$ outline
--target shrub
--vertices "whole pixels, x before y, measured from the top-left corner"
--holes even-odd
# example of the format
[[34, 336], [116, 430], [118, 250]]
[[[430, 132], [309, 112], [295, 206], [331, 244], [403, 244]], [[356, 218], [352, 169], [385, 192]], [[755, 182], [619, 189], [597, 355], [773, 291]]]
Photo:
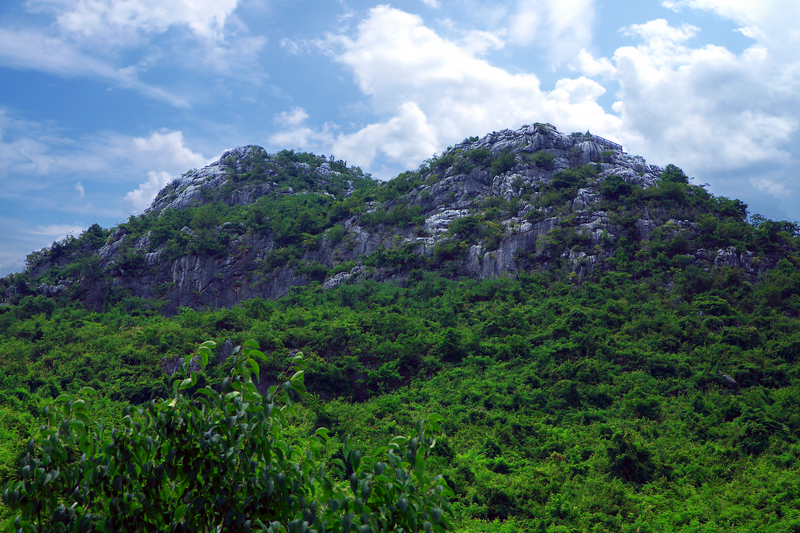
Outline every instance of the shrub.
[[516, 159], [516, 155], [507, 148], [502, 150], [496, 159], [492, 162], [491, 169], [491, 175], [494, 176], [500, 175], [512, 169], [515, 165]]
[[22, 462], [21, 481], [10, 482], [2, 502], [20, 513], [14, 526], [19, 531], [253, 531], [278, 532], [307, 530], [349, 532], [354, 525], [358, 531], [443, 531], [448, 528], [450, 490], [440, 476], [432, 477], [425, 468], [435, 442], [431, 430], [439, 430], [437, 417], [417, 423], [414, 438], [397, 437], [368, 457], [345, 439], [340, 458], [332, 460], [334, 473], [350, 480], [347, 488], [335, 481], [321, 459], [329, 431], [321, 427], [311, 436], [288, 441], [286, 414], [292, 413], [295, 397], [306, 397], [302, 354], [292, 357], [288, 371], [262, 396], [256, 385], [260, 377], [259, 361], [267, 360], [254, 341], [247, 341], [243, 352], [235, 350], [231, 372], [217, 390], [206, 387], [195, 391], [199, 372], [190, 371], [195, 360], [202, 371], [207, 365], [214, 342], [203, 343], [197, 356], [187, 355], [182, 365], [182, 379], [175, 380], [172, 400], [151, 401], [142, 409], [127, 409], [122, 426], [111, 431], [90, 419], [87, 401], [95, 392], [85, 387], [76, 395], [62, 394], [45, 410], [46, 422]]
[[479, 165], [484, 166], [489, 166], [491, 163], [491, 151], [487, 148], [483, 147], [467, 151], [465, 155], [469, 158], [475, 160]]
[[599, 188], [599, 192], [603, 195], [611, 199], [617, 200], [621, 197], [631, 194], [633, 188], [630, 183], [625, 181], [620, 176], [612, 175], [605, 179]]
[[544, 151], [539, 151], [530, 156], [531, 161], [539, 167], [544, 169], [551, 170], [554, 168], [554, 161], [555, 157], [554, 154]]

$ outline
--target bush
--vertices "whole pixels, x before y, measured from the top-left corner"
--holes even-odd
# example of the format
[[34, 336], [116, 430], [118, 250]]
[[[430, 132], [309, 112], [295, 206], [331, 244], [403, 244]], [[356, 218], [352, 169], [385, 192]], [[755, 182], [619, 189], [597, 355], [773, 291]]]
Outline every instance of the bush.
[[531, 161], [539, 167], [548, 170], [552, 170], [554, 167], [554, 161], [555, 157], [554, 154], [544, 151], [540, 151], [535, 153], [530, 157]]
[[491, 175], [494, 176], [500, 175], [510, 170], [515, 166], [516, 160], [516, 155], [507, 148], [502, 150], [496, 159], [492, 162], [491, 169]]
[[612, 175], [606, 178], [600, 186], [598, 190], [604, 196], [614, 200], [618, 200], [621, 197], [629, 195], [633, 191], [633, 187], [630, 183], [625, 181], [620, 176]]
[[465, 154], [468, 158], [472, 159], [482, 166], [489, 166], [491, 163], [491, 151], [487, 148], [483, 147], [467, 151]]
[[236, 348], [231, 371], [218, 390], [202, 388], [191, 394], [198, 382], [198, 372], [188, 370], [196, 359], [204, 369], [212, 355], [213, 341], [202, 344], [198, 356], [187, 355], [182, 366], [182, 379], [175, 380], [173, 400], [150, 401], [143, 410], [127, 410], [122, 427], [111, 431], [91, 421], [86, 401], [95, 391], [86, 387], [77, 395], [62, 394], [46, 410], [47, 423], [30, 443], [21, 468], [21, 481], [10, 482], [2, 502], [20, 513], [15, 524], [17, 531], [252, 531], [311, 531], [349, 532], [354, 525], [358, 531], [443, 531], [449, 528], [449, 489], [440, 476], [434, 477], [426, 472], [426, 463], [435, 443], [431, 429], [438, 429], [437, 417], [417, 423], [414, 438], [396, 437], [372, 456], [365, 456], [345, 439], [340, 458], [332, 460], [334, 473], [349, 480], [349, 489], [336, 482], [322, 462], [322, 452], [328, 440], [326, 429], [320, 428], [311, 437], [288, 441], [286, 415], [293, 410], [293, 398], [306, 396], [302, 354], [292, 357], [288, 371], [262, 396], [255, 385], [260, 376], [258, 360], [267, 360], [254, 341], [248, 341], [242, 354]]

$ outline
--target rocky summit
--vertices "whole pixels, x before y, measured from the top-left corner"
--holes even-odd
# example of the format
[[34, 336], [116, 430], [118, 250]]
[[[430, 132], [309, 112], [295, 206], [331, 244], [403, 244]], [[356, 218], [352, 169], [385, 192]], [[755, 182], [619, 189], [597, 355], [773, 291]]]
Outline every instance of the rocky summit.
[[479, 279], [533, 270], [562, 272], [578, 280], [613, 268], [621, 254], [643, 253], [703, 269], [724, 265], [741, 267], [752, 280], [776, 264], [776, 255], [755, 256], [744, 247], [702, 235], [706, 217], [746, 216], [746, 207], [738, 201], [713, 197], [701, 187], [692, 186], [678, 167], [660, 168], [625, 152], [620, 145], [589, 133], [563, 134], [550, 124], [536, 124], [467, 139], [422, 163], [419, 168], [382, 183], [332, 157], [287, 151], [271, 154], [254, 145], [226, 151], [219, 160], [199, 170], [191, 170], [162, 189], [145, 212], [108, 231], [94, 226], [78, 239], [70, 238], [29, 256], [27, 274], [38, 293], [53, 296], [68, 292], [94, 308], [123, 295], [161, 301], [165, 312], [174, 313], [179, 308], [229, 307], [251, 298], [275, 299], [288, 294], [291, 288], [318, 284], [324, 289], [365, 279], [402, 282], [427, 270]]

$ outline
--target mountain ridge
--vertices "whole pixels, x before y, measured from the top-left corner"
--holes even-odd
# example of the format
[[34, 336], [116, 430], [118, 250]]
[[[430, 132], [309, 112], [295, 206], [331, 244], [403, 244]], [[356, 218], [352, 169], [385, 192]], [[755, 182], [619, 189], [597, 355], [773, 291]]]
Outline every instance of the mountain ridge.
[[[752, 250], [739, 238], [703, 240], [703, 215], [744, 223], [747, 207], [739, 201], [713, 196], [691, 183], [678, 167], [649, 165], [643, 157], [627, 155], [622, 146], [589, 133], [563, 134], [550, 124], [538, 123], [467, 139], [387, 182], [379, 183], [359, 169], [328, 157], [285, 150], [272, 155], [254, 144], [232, 149], [204, 168], [191, 170], [162, 188], [146, 211], [106, 233], [95, 225], [78, 239], [69, 239], [28, 257], [26, 273], [36, 292], [50, 296], [67, 293], [95, 308], [123, 295], [162, 301], [165, 313], [175, 313], [181, 307], [229, 307], [253, 297], [273, 299], [286, 295], [292, 287], [320, 283], [325, 289], [360, 279], [405, 281], [416, 270], [432, 270], [479, 279], [529, 270], [560, 271], [582, 279], [597, 271], [612, 270], [621, 245], [648, 245], [654, 232], [665, 245], [667, 259], [677, 267], [715, 268], [721, 266], [741, 267], [752, 282], [776, 265], [781, 255], [777, 250]], [[17, 289], [9, 286], [6, 296], [13, 298]]]

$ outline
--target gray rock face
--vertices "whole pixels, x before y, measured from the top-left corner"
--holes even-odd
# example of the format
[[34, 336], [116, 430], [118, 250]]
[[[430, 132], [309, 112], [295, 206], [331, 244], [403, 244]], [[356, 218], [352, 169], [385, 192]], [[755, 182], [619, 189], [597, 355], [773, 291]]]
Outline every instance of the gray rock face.
[[[149, 232], [132, 244], [132, 253], [142, 259], [136, 276], [118, 265], [130, 248], [128, 232], [120, 227], [96, 254], [106, 280], [80, 280], [90, 304], [102, 302], [104, 292], [115, 286], [135, 296], [163, 299], [165, 312], [176, 312], [180, 308], [230, 307], [249, 298], [276, 298], [286, 295], [291, 287], [311, 284], [311, 279], [296, 268], [304, 262], [319, 262], [330, 269], [353, 260], [358, 266], [321, 281], [324, 290], [362, 279], [403, 281], [409, 272], [384, 265], [370, 270], [362, 264], [364, 257], [381, 250], [409, 247], [432, 262], [438, 246], [451, 239], [450, 224], [461, 218], [483, 212], [493, 199], [501, 198], [510, 211], [493, 223], [498, 235], [495, 241], [472, 242], [458, 260], [458, 274], [480, 279], [492, 276], [512, 275], [523, 269], [569, 268], [579, 276], [585, 276], [614, 255], [621, 229], [613, 223], [614, 217], [602, 209], [601, 184], [612, 175], [646, 189], [655, 185], [663, 170], [625, 152], [615, 142], [585, 134], [566, 135], [547, 124], [534, 124], [512, 131], [493, 132], [480, 139], [466, 139], [441, 156], [456, 163], [434, 169], [421, 176], [424, 184], [391, 201], [367, 203], [367, 211], [388, 211], [396, 206], [419, 209], [425, 221], [418, 227], [366, 226], [363, 216], [353, 216], [341, 222], [345, 236], [334, 243], [325, 237], [318, 246], [306, 249], [297, 263], [264, 268], [263, 261], [276, 246], [275, 237], [251, 232], [230, 223], [213, 230], [231, 235], [226, 255], [185, 255], [168, 261], [165, 245], [157, 246]], [[217, 161], [175, 179], [160, 192], [146, 212], [156, 217], [167, 208], [182, 209], [203, 204], [208, 191], [223, 192], [226, 205], [250, 205], [263, 196], [274, 194], [309, 194], [309, 190], [296, 191], [270, 182], [234, 182], [234, 177], [250, 171], [248, 156], [261, 148], [247, 146], [226, 151]], [[595, 165], [597, 176], [577, 192], [567, 210], [534, 205], [559, 171], [589, 164]], [[740, 267], [752, 278], [763, 274], [771, 264], [757, 261], [752, 254], [729, 248], [712, 252], [700, 249], [686, 253], [699, 267]], [[633, 226], [638, 238], [645, 240], [658, 228], [671, 238], [697, 231], [689, 221], [664, 220], [646, 210]], [[509, 150], [516, 156], [512, 166], [494, 177], [487, 167], [477, 166], [463, 159], [472, 151], [481, 150], [497, 156]], [[315, 170], [305, 163], [294, 163], [294, 171], [307, 175], [319, 188], [311, 192], [323, 194], [326, 181], [340, 176], [323, 156]], [[577, 244], [561, 252], [551, 246], [554, 233], [573, 230]], [[69, 286], [67, 281], [55, 285], [41, 285], [39, 292], [53, 295]], [[167, 373], [179, 369], [180, 361], [164, 363]], [[353, 193], [353, 183], [349, 182], [345, 197]], [[220, 357], [230, 356], [225, 345]], [[191, 236], [192, 230], [184, 227], [183, 232]]]

